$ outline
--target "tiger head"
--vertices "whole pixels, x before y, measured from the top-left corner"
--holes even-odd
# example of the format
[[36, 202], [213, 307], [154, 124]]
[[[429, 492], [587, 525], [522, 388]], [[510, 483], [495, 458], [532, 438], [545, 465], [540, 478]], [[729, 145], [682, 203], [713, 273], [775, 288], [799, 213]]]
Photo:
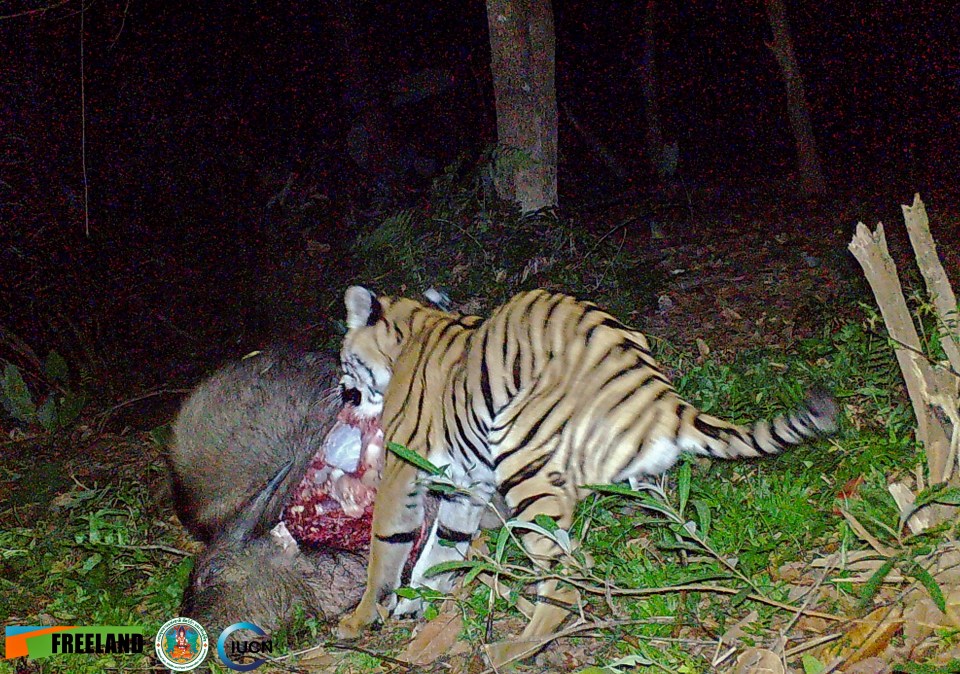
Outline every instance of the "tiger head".
[[344, 338], [341, 353], [343, 375], [341, 381], [343, 391], [356, 390], [353, 401], [358, 417], [376, 417], [382, 414], [384, 395], [391, 378], [394, 364], [406, 340], [416, 329], [416, 316], [424, 314], [449, 315], [411, 299], [380, 296], [361, 286], [352, 286], [346, 290], [344, 298], [347, 315], [347, 332]]

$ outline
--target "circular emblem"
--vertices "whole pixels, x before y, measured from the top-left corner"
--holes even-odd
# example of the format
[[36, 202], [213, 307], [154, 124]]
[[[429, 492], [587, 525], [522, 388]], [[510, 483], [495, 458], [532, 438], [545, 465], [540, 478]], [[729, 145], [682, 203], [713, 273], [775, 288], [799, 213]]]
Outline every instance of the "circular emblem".
[[203, 662], [207, 655], [209, 647], [208, 637], [203, 627], [194, 620], [187, 618], [175, 618], [163, 624], [156, 636], [155, 643], [156, 654], [162, 663], [172, 671], [183, 672], [195, 669]]

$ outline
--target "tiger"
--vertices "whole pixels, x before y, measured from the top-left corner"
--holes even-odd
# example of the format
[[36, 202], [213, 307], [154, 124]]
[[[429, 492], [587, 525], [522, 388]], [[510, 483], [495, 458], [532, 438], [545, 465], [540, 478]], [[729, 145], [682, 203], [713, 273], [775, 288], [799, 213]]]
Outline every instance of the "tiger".
[[[702, 412], [681, 398], [653, 356], [646, 335], [627, 326], [593, 303], [541, 289], [521, 292], [483, 318], [446, 312], [407, 298], [379, 296], [359, 285], [346, 289], [347, 331], [341, 348], [342, 387], [359, 391], [358, 414], [381, 417], [385, 441], [402, 445], [445, 470], [445, 474], [459, 489], [444, 495], [437, 516], [413, 566], [409, 584], [447, 591], [453, 587], [453, 574], [425, 575], [426, 570], [439, 563], [464, 558], [492, 496], [503, 496], [509, 516], [528, 523], [540, 514], [552, 517], [560, 528], [570, 528], [576, 504], [590, 492], [584, 485], [616, 483], [658, 477], [674, 465], [683, 451], [723, 459], [767, 456], [837, 430], [837, 405], [831, 395], [815, 388], [797, 411], [769, 420], [739, 426]], [[379, 617], [378, 604], [397, 615], [419, 613], [419, 600], [396, 599], [402, 571], [423, 525], [426, 475], [411, 463], [389, 452], [375, 503], [366, 588], [358, 607], [335, 628], [339, 638], [355, 638]], [[537, 586], [538, 603], [518, 643], [534, 643], [565, 620], [577, 592], [547, 579]], [[556, 541], [531, 529], [520, 537], [528, 556], [548, 570], [563, 553]], [[495, 662], [517, 657], [505, 651], [490, 657]]]

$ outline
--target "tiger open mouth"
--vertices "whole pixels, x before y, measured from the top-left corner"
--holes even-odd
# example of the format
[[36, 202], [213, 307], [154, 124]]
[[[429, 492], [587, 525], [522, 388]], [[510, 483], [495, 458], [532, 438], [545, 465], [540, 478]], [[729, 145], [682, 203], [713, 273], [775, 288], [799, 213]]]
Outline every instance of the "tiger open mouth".
[[361, 417], [353, 404], [347, 403], [340, 411], [321, 448], [311, 461], [303, 478], [295, 489], [283, 515], [283, 520], [293, 537], [304, 545], [334, 547], [355, 551], [366, 551], [369, 547], [374, 499], [384, 464], [384, 436], [377, 417]]

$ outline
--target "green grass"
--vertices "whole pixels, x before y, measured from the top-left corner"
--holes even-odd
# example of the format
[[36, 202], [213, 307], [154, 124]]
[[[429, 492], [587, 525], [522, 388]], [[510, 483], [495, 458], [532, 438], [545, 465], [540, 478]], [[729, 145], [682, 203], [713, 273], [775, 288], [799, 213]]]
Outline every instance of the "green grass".
[[[913, 440], [913, 419], [890, 346], [861, 323], [827, 320], [822, 333], [779, 350], [744, 350], [729, 358], [701, 362], [655, 339], [655, 351], [682, 394], [701, 409], [738, 422], [769, 417], [797, 404], [811, 384], [834, 391], [847, 414], [836, 437], [770, 460], [683, 465], [666, 478], [663, 496], [594, 494], [580, 505], [572, 532], [595, 561], [592, 569], [566, 567], [586, 583], [629, 591], [663, 588], [661, 593], [640, 597], [588, 594], [588, 615], [599, 620], [647, 621], [572, 639], [604, 671], [707, 672], [710, 664], [698, 652], [698, 640], [712, 640], [753, 608], [760, 616], [753, 628], [760, 643], [785, 623], [788, 613], [746, 597], [747, 589], [776, 601], [787, 600], [787, 587], [777, 579], [777, 569], [788, 562], [809, 562], [829, 549], [864, 547], [836, 510], [843, 505], [880, 540], [892, 540], [882, 523], [895, 521], [896, 509], [885, 488], [892, 474], [909, 474], [922, 459]], [[158, 546], [179, 547], [185, 538], [169, 524], [170, 505], [162, 501], [156, 478], [164, 471], [154, 448], [144, 439], [140, 469], [148, 479], [119, 475], [82, 488], [57, 467], [44, 474], [31, 456], [4, 468], [3, 478], [25, 475], [26, 481], [0, 515], [0, 615], [13, 616], [19, 624], [142, 624], [152, 631], [176, 613], [193, 562]], [[496, 205], [487, 192], [485, 171], [453, 167], [439, 180], [431, 208], [387, 216], [361, 235], [355, 250], [355, 280], [387, 292], [414, 295], [435, 284], [481, 313], [523, 288], [541, 286], [564, 290], [592, 300], [628, 322], [635, 311], [652, 306], [664, 279], [625, 253], [621, 227], [593, 233], [550, 217], [520, 218]], [[477, 582], [463, 603], [466, 639], [475, 644], [486, 632], [487, 620], [517, 616], [508, 600], [489, 601], [489, 590]], [[490, 562], [505, 569], [504, 581], [520, 593], [523, 583], [505, 572], [527, 579], [537, 576], [522, 550], [509, 537], [498, 550], [498, 534], [490, 534]], [[291, 630], [290, 645], [302, 647], [328, 639], [328, 629], [305, 613]], [[106, 661], [79, 658], [46, 663], [44, 671], [100, 672]], [[411, 625], [390, 625], [377, 639], [383, 654], [396, 655]], [[346, 653], [337, 672], [378, 671], [380, 660], [364, 653]], [[705, 583], [744, 592], [734, 595], [669, 589], [687, 583]], [[903, 564], [950, 532], [925, 537], [904, 553]], [[863, 587], [843, 585], [852, 602], [862, 599]], [[847, 484], [862, 479], [851, 500], [841, 498]], [[141, 664], [130, 658], [118, 664]]]
[[[142, 482], [124, 481], [90, 488], [77, 485], [57, 498], [46, 512], [38, 504], [28, 526], [0, 527], [4, 592], [0, 592], [0, 615], [15, 617], [17, 624], [48, 625], [145, 625], [147, 642], [163, 621], [176, 615], [191, 562], [153, 547], [161, 542], [148, 511], [155, 497]], [[107, 666], [149, 664], [150, 658], [133, 656], [99, 657], [75, 655], [51, 657], [45, 671], [100, 672]], [[19, 514], [8, 510], [0, 514], [4, 523]]]
[[[595, 560], [589, 576], [623, 589], [661, 588], [698, 582], [739, 589], [751, 586], [772, 600], [786, 601], [785, 589], [771, 575], [780, 565], [794, 560], [810, 561], [823, 546], [858, 543], [836, 512], [839, 493], [849, 479], [864, 478], [849, 509], [880, 537], [886, 533], [877, 523], [891, 521], [896, 511], [884, 488], [891, 471], [909, 472], [920, 458], [912, 441], [909, 410], [892, 385], [895, 363], [877, 348], [872, 335], [855, 325], [840, 325], [799, 346], [794, 353], [741, 352], [731, 363], [696, 362], [660, 344], [659, 357], [675, 372], [679, 390], [702, 409], [743, 421], [776, 413], [800, 400], [808, 383], [819, 382], [835, 390], [842, 402], [859, 411], [860, 431], [846, 419], [837, 438], [769, 460], [702, 465], [693, 463], [672, 472], [666, 482], [665, 501], [649, 501], [680, 514], [678, 476], [690, 474], [682, 519], [696, 522], [700, 544], [636, 498], [598, 494], [582, 502], [573, 531]], [[54, 500], [54, 507], [0, 530], [4, 592], [0, 592], [0, 612], [26, 624], [143, 624], [152, 629], [176, 614], [192, 562], [151, 545], [177, 546], [179, 537], [169, 526], [157, 524], [167, 511], [148, 482], [124, 480], [87, 487], [74, 486]], [[589, 596], [589, 607], [596, 619], [659, 620], [609, 630], [599, 639], [574, 639], [574, 643], [591, 650], [600, 666], [631, 655], [650, 663], [632, 671], [709, 671], [678, 634], [717, 635], [753, 607], [761, 614], [760, 629], [776, 624], [778, 610], [739, 596], [670, 591], [642, 598], [614, 597], [615, 617], [600, 594]], [[484, 633], [490, 607], [487, 588], [478, 584], [464, 606], [472, 642]], [[305, 617], [294, 633], [293, 643], [304, 646], [327, 638], [326, 628]], [[48, 663], [52, 671], [101, 671], [105, 660], [80, 658]], [[339, 671], [372, 671], [378, 666], [376, 658], [354, 652], [345, 656]], [[534, 574], [521, 550], [511, 542], [502, 552], [502, 564]], [[495, 620], [510, 614], [509, 603], [498, 599], [491, 610]], [[3, 512], [4, 523], [15, 521], [20, 509]], [[735, 572], [716, 559], [736, 560]]]

